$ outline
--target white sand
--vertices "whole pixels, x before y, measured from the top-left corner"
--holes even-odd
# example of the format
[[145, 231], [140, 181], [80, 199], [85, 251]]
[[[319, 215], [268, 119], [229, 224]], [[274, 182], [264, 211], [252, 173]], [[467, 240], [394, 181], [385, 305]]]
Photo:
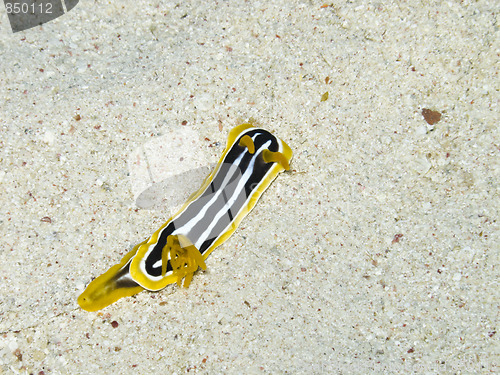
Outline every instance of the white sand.
[[[12, 35], [5, 11], [0, 13], [0, 257], [0, 373], [41, 374], [241, 374], [492, 373], [500, 371], [498, 358], [499, 256], [499, 33], [496, 21], [500, 6], [496, 1], [402, 2], [335, 2], [267, 1], [133, 1], [97, 2], [85, 0], [69, 13], [42, 26]], [[123, 299], [98, 313], [83, 312], [75, 301], [89, 281], [119, 261], [128, 249], [151, 234], [169, 217], [167, 211], [136, 209], [127, 159], [138, 148], [185, 125], [200, 138], [184, 146], [182, 154], [201, 153], [215, 162], [221, 154], [230, 128], [251, 118], [289, 143], [295, 152], [291, 173], [281, 174], [233, 236], [207, 259], [208, 272], [198, 272], [188, 290], [171, 286], [158, 293], [145, 292]], [[430, 127], [421, 114], [423, 107], [441, 112], [441, 121]], [[186, 195], [198, 188], [201, 179], [182, 189]]]

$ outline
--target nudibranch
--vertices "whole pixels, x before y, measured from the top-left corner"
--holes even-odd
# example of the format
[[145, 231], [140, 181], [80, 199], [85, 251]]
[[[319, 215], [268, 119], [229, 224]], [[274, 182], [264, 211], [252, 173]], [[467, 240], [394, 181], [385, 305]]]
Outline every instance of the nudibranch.
[[208, 175], [197, 192], [193, 193], [180, 210], [165, 223], [148, 239], [137, 245], [123, 257], [119, 264], [113, 266], [106, 272], [92, 281], [78, 299], [78, 303], [82, 309], [89, 311], [97, 311], [113, 303], [122, 297], [131, 296], [143, 290], [158, 291], [170, 284], [175, 283], [188, 287], [196, 270], [200, 267], [206, 269], [205, 260], [214, 249], [229, 238], [243, 219], [255, 205], [258, 199], [281, 171], [289, 169], [289, 164], [292, 157], [292, 150], [287, 144], [267, 131], [249, 124], [241, 124], [230, 131], [226, 147], [214, 170]]

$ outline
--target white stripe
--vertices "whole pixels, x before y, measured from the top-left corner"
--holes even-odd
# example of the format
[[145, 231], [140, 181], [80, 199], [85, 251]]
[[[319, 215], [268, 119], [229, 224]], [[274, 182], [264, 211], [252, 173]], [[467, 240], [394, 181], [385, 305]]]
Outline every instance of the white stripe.
[[[181, 233], [187, 236], [194, 226], [200, 222], [205, 216], [208, 209], [212, 207], [228, 185], [229, 181], [233, 175], [233, 171], [239, 173], [240, 169], [239, 166], [246, 151], [243, 151], [233, 163], [230, 168], [225, 177], [218, 191], [212, 193], [210, 199], [199, 212], [195, 217], [190, 220], [184, 225], [176, 229], [172, 232], [172, 236], [173, 235]], [[254, 153], [251, 161], [252, 171], [255, 160], [258, 153]], [[194, 245], [199, 249], [204, 240], [200, 242], [199, 238]], [[252, 141], [255, 141], [255, 139], [260, 133], [256, 133], [252, 138]], [[199, 202], [200, 198], [190, 203], [190, 205], [195, 202]], [[212, 182], [217, 178], [218, 174], [212, 178]], [[207, 191], [210, 186], [209, 185], [202, 195]], [[178, 215], [178, 217], [182, 215]]]
[[[211, 222], [207, 229], [201, 234], [199, 239], [196, 242], [195, 246], [199, 249], [201, 246], [207, 239], [211, 231], [217, 224], [219, 220], [222, 216], [227, 214], [227, 209], [230, 209], [243, 189], [246, 183], [249, 179], [253, 173], [253, 169], [257, 155], [271, 143], [271, 141], [268, 141], [255, 153], [251, 160], [247, 169], [238, 183], [238, 184], [231, 197], [228, 201]], [[218, 238], [222, 233], [219, 233], [217, 237]]]
[[[190, 220], [184, 225], [180, 227], [175, 229], [172, 233], [173, 236], [179, 233], [185, 234], [185, 235], [191, 231], [191, 229], [203, 219], [208, 209], [214, 204], [217, 199], [222, 193], [224, 189], [228, 184], [233, 174], [233, 171], [238, 171], [239, 169], [237, 165], [243, 157], [244, 153], [242, 153], [235, 161], [235, 163], [231, 165], [229, 170], [224, 179], [219, 190], [212, 193], [209, 201], [205, 204], [203, 209], [199, 211], [197, 215]], [[203, 197], [201, 197], [193, 202], [198, 202]], [[199, 248], [197, 243], [195, 246]], [[217, 177], [215, 175], [214, 179]], [[211, 186], [209, 185], [207, 189]], [[207, 199], [208, 197], [203, 198]]]

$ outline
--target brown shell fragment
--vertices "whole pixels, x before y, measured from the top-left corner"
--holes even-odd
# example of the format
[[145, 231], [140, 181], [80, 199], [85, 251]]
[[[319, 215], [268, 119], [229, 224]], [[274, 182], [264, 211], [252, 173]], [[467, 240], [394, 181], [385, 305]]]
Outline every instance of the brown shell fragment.
[[423, 108], [422, 110], [422, 114], [425, 120], [429, 125], [433, 125], [440, 121], [442, 116], [440, 112], [431, 110], [432, 109]]

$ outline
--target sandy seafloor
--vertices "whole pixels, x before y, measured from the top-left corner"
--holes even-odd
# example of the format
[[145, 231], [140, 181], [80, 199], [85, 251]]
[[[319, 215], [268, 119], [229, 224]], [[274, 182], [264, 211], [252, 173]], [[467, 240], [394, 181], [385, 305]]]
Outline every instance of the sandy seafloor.
[[[364, 374], [371, 373], [480, 374], [499, 373], [499, 87], [499, 3], [494, 1], [355, 2], [285, 1], [82, 1], [68, 14], [39, 27], [13, 34], [4, 11], [0, 14], [0, 260], [0, 374]], [[148, 187], [148, 174], [131, 173], [130, 155], [162, 138], [168, 150], [170, 138], [182, 139], [175, 156], [164, 163], [167, 170], [189, 170], [194, 157], [213, 164], [221, 154], [230, 128], [249, 119], [283, 138], [295, 151], [291, 171], [280, 175], [232, 237], [207, 258], [207, 272], [197, 271], [189, 290], [171, 286], [157, 293], [143, 292], [92, 314], [80, 309], [75, 300], [89, 282], [119, 261], [128, 250], [154, 232], [172, 211], [137, 207], [138, 186]], [[179, 185], [175, 195], [183, 199], [202, 184], [199, 176]], [[424, 108], [441, 113], [441, 120], [430, 126], [421, 114]]]

